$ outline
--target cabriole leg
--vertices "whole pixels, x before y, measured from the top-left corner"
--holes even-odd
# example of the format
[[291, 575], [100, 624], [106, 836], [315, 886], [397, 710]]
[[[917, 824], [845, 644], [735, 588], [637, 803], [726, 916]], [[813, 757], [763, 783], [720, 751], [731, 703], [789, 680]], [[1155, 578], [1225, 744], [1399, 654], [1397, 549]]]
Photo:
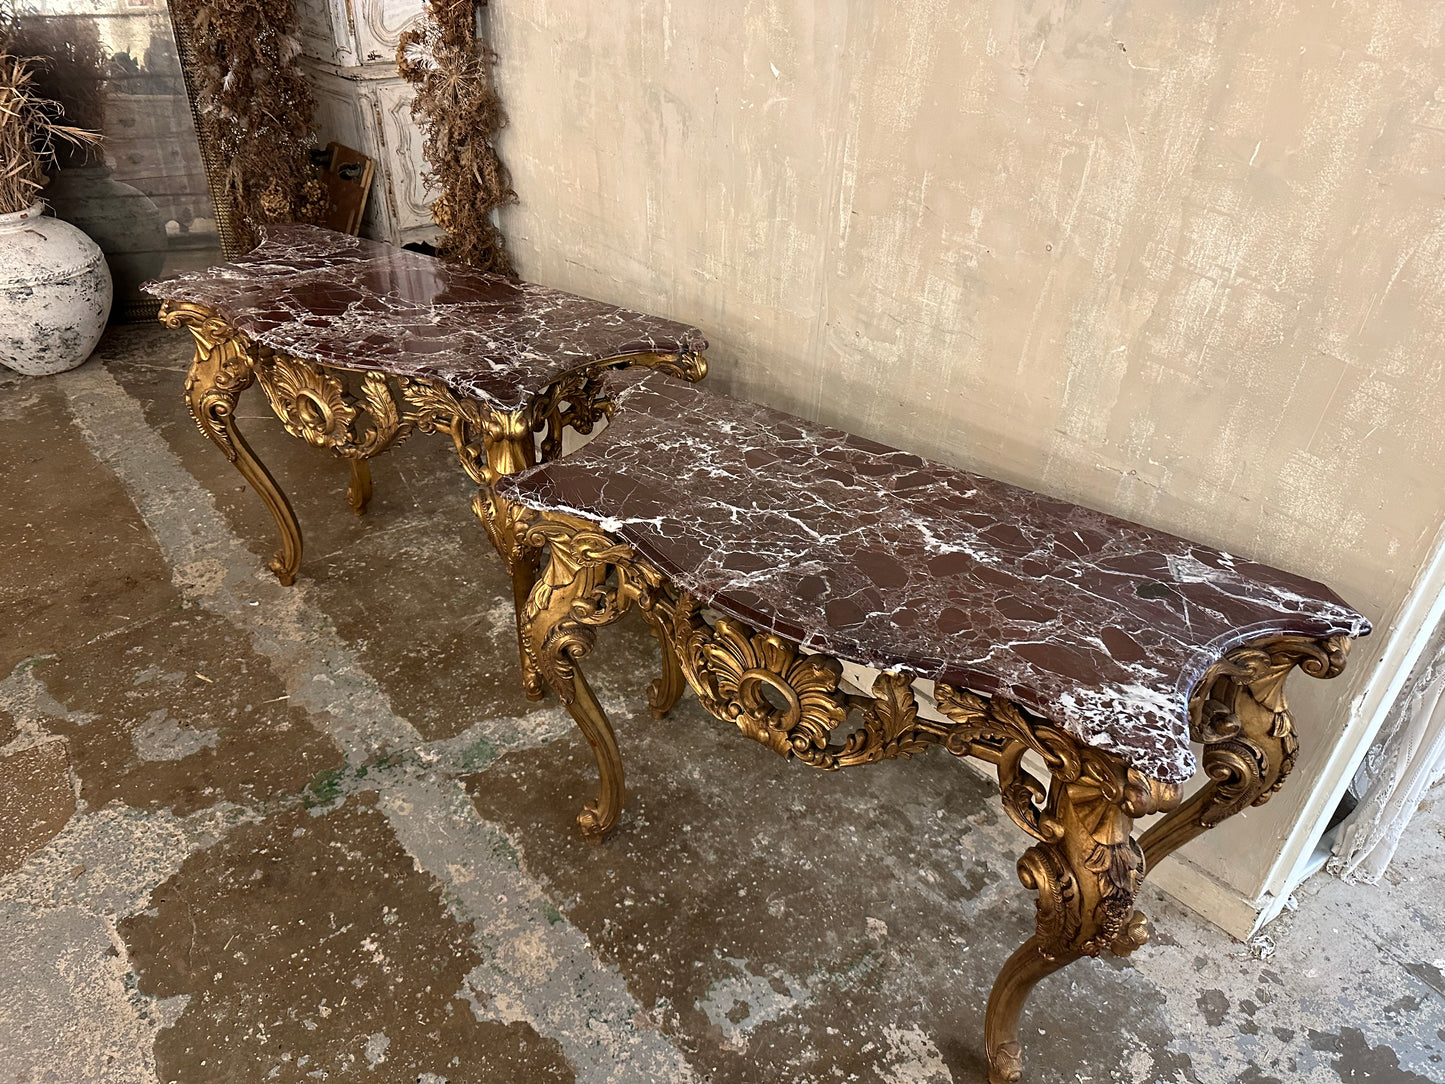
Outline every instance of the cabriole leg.
[[169, 326], [185, 325], [196, 341], [196, 355], [186, 381], [187, 407], [202, 432], [218, 446], [267, 505], [281, 534], [281, 548], [268, 565], [283, 585], [292, 585], [300, 562], [303, 538], [290, 502], [263, 463], [254, 454], [235, 423], [235, 409], [240, 393], [252, 384], [256, 376], [241, 339], [219, 319], [179, 307], [163, 312], [162, 319]]
[[365, 513], [372, 497], [372, 479], [368, 460], [359, 458], [350, 459], [350, 481], [347, 494], [349, 505], [358, 516]]
[[[936, 738], [953, 755], [981, 757], [997, 765], [1001, 801], [1010, 818], [1038, 841], [1018, 861], [1018, 875], [1025, 888], [1036, 892], [1037, 932], [1009, 958], [995, 980], [986, 1011], [985, 1042], [990, 1084], [1014, 1084], [1022, 1077], [1022, 1053], [1018, 1028], [1020, 1016], [1033, 988], [1042, 979], [1083, 956], [1096, 956], [1106, 951], [1125, 956], [1149, 939], [1148, 921], [1133, 906], [1145, 870], [1144, 853], [1132, 837], [1134, 820], [1178, 806], [1181, 786], [1147, 778], [1114, 754], [1084, 744], [1063, 730], [999, 697], [990, 700], [939, 682], [934, 690], [939, 711], [954, 725]], [[1050, 774], [1047, 788], [1023, 766], [1029, 752], [1039, 754]]]
[[[989, 1084], [1014, 1084], [1022, 1077], [1022, 1050], [1018, 1035], [1019, 1017], [1036, 983], [1078, 959], [1107, 951], [1126, 956], [1149, 939], [1148, 922], [1133, 906], [1144, 869], [1143, 854], [1131, 836], [1134, 816], [1157, 808], [1158, 788], [1128, 786], [1128, 770], [1118, 763], [1114, 777], [1086, 776], [1073, 782], [1054, 781], [1039, 823], [1053, 839], [1030, 847], [1017, 866], [1023, 886], [1037, 892], [1037, 932], [1009, 958], [996, 979], [986, 1010], [985, 1045], [990, 1069]], [[1177, 789], [1168, 792], [1177, 802]]]
[[541, 515], [516, 505], [518, 512], [511, 520], [514, 533], [533, 551], [547, 550], [547, 559], [518, 620], [524, 645], [534, 669], [558, 695], [592, 747], [599, 772], [599, 797], [587, 803], [578, 818], [584, 837], [596, 843], [614, 828], [620, 815], [625, 795], [623, 771], [613, 729], [578, 665], [594, 646], [597, 628], [619, 620], [635, 603], [651, 616], [661, 577], [634, 564], [631, 549], [615, 542], [586, 521], [559, 514]]
[[597, 799], [587, 801], [576, 819], [587, 842], [597, 843], [602, 841], [616, 825], [625, 801], [623, 770], [614, 733], [609, 721], [580, 669], [576, 669], [569, 689], [559, 689], [558, 693], [572, 718], [577, 723], [593, 750], [599, 774], [599, 791]]

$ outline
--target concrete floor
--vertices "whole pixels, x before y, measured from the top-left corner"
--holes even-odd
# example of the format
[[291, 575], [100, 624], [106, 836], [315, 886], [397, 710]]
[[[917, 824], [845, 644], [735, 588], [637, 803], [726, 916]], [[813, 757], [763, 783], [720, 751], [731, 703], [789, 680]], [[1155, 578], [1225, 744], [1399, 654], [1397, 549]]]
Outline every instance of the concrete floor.
[[[632, 794], [620, 832], [601, 849], [582, 845], [572, 819], [596, 782], [590, 753], [554, 701], [532, 706], [518, 695], [507, 583], [468, 507], [470, 490], [443, 442], [420, 437], [375, 464], [377, 499], [364, 519], [345, 506], [346, 467], [284, 435], [251, 392], [252, 441], [292, 494], [308, 543], [298, 586], [282, 589], [262, 568], [275, 540], [262, 505], [187, 419], [180, 401], [187, 337], [151, 327], [113, 330], [93, 363], [55, 379], [0, 378], [0, 614], [0, 1082], [500, 1081], [938, 1082], [982, 1080], [982, 1008], [994, 973], [1031, 927], [1033, 906], [1012, 872], [1025, 840], [1001, 813], [988, 785], [943, 755], [826, 776], [782, 761], [711, 720], [689, 699], [660, 724], [639, 709], [655, 648], [635, 624], [604, 633], [591, 673], [618, 728]], [[1028, 1079], [1039, 1083], [1445, 1081], [1445, 911], [1438, 879], [1445, 853], [1445, 801], [1416, 820], [1386, 885], [1359, 888], [1316, 877], [1271, 932], [1277, 951], [1261, 960], [1156, 890], [1142, 894], [1159, 934], [1131, 963], [1083, 961], [1040, 986], [1025, 1024]]]

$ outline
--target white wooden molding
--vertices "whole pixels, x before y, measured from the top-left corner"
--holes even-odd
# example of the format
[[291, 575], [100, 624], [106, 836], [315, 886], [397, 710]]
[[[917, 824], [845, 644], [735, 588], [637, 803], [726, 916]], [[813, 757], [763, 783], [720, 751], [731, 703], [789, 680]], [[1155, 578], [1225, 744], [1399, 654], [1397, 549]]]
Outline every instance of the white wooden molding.
[[1256, 903], [1260, 910], [1256, 930], [1280, 915], [1293, 891], [1324, 864], [1319, 848], [1329, 822], [1364, 757], [1379, 732], [1404, 685], [1445, 614], [1445, 524], [1441, 525], [1435, 540], [1431, 556], [1416, 579], [1392, 626], [1384, 631], [1388, 641], [1372, 669], [1366, 685], [1352, 705], [1349, 719], [1314, 789], [1295, 822], [1265, 880], [1263, 893]]

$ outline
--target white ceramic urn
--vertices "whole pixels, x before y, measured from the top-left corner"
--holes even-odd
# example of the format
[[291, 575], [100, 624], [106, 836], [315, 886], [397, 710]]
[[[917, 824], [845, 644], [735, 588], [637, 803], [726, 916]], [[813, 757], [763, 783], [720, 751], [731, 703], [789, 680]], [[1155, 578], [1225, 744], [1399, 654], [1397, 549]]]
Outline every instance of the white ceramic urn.
[[43, 203], [37, 202], [24, 211], [0, 215], [0, 364], [26, 375], [50, 375], [77, 367], [91, 355], [106, 325], [112, 302], [112, 280], [103, 253], [94, 241], [70, 223], [43, 215]]

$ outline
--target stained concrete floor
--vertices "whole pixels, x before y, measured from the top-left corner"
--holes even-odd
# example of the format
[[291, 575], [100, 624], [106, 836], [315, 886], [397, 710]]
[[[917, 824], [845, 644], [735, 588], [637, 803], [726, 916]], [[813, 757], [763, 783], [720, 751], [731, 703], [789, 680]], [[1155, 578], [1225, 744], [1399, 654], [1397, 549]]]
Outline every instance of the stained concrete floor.
[[[0, 875], [0, 1081], [682, 1082], [852, 1081], [921, 1084], [982, 1080], [982, 1010], [992, 975], [1030, 928], [1033, 904], [1012, 873], [1024, 840], [1001, 813], [988, 785], [942, 755], [827, 776], [781, 761], [710, 720], [689, 698], [663, 723], [638, 710], [654, 651], [642, 628], [625, 624], [602, 638], [591, 673], [618, 728], [632, 793], [620, 832], [600, 849], [582, 845], [572, 819], [595, 779], [589, 751], [555, 703], [527, 704], [516, 689], [507, 581], [468, 508], [469, 489], [442, 442], [419, 437], [375, 465], [377, 499], [364, 519], [345, 506], [345, 466], [285, 436], [253, 397], [241, 410], [259, 450], [292, 493], [308, 545], [299, 584], [283, 589], [262, 569], [274, 539], [262, 505], [186, 418], [179, 395], [188, 354], [183, 335], [151, 327], [113, 330], [93, 363], [55, 379], [0, 378]], [[1387, 884], [1360, 888], [1317, 877], [1271, 934], [1277, 951], [1262, 960], [1157, 891], [1142, 894], [1159, 934], [1131, 963], [1083, 961], [1040, 986], [1026, 1021], [1028, 1079], [1041, 1083], [1445, 1081], [1445, 910], [1437, 878], [1445, 855], [1445, 801], [1414, 824]]]

